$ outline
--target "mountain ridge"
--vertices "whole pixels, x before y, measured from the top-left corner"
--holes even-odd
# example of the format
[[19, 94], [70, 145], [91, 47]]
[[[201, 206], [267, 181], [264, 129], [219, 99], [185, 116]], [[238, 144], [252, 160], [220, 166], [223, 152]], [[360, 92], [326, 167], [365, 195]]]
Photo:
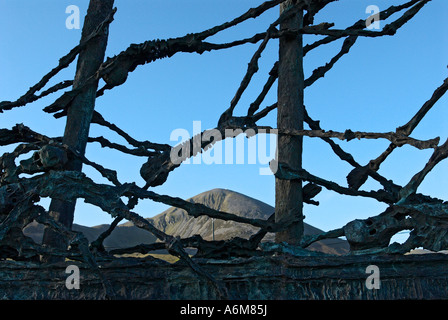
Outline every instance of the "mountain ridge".
[[[267, 219], [274, 211], [273, 207], [261, 201], [228, 189], [215, 188], [201, 193], [186, 200], [195, 203], [200, 203], [216, 210], [240, 215], [248, 218]], [[206, 240], [213, 240], [212, 219], [207, 216], [193, 217], [188, 215], [186, 211], [182, 209], [172, 207], [157, 215], [146, 219], [158, 229], [168, 234], [185, 238], [198, 234]], [[117, 226], [110, 236], [103, 242], [106, 250], [135, 246], [143, 243], [147, 244], [157, 242], [156, 237], [145, 230], [135, 227], [132, 222], [126, 222]], [[248, 238], [260, 229], [247, 224], [214, 219], [214, 240], [223, 240], [235, 237]], [[339, 239], [329, 239], [314, 243], [307, 249], [338, 255], [348, 253], [349, 246], [346, 241]], [[74, 224], [73, 230], [83, 233], [89, 241], [93, 241], [110, 226], [106, 224], [90, 227]], [[41, 242], [43, 227], [33, 223], [23, 231], [37, 242]], [[304, 228], [305, 234], [315, 234], [323, 231], [305, 223]], [[274, 241], [274, 234], [267, 234], [263, 240]]]

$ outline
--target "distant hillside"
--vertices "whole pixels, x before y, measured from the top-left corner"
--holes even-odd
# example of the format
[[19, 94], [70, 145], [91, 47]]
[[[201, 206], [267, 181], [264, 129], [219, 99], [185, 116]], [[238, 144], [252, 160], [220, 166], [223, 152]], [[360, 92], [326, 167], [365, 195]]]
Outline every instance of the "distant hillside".
[[[193, 197], [187, 200], [196, 203], [200, 203], [216, 210], [232, 213], [251, 218], [267, 219], [274, 212], [274, 208], [260, 201], [230, 190], [222, 189], [213, 189]], [[185, 238], [198, 234], [207, 240], [212, 240], [212, 219], [205, 216], [195, 218], [188, 215], [186, 211], [173, 207], [148, 220], [156, 227], [168, 234]], [[129, 221], [118, 226], [110, 236], [104, 242], [106, 249], [129, 247], [143, 243], [152, 243], [157, 240], [153, 235], [146, 231], [136, 227]], [[259, 229], [249, 225], [230, 221], [214, 220], [215, 240], [229, 239], [233, 237], [248, 238]], [[328, 239], [316, 243], [309, 247], [310, 249], [333, 254], [344, 254], [348, 252], [348, 245], [346, 241], [338, 239]], [[108, 225], [100, 225], [91, 228], [74, 224], [73, 229], [84, 233], [90, 242], [95, 240], [97, 236], [107, 229]], [[36, 241], [40, 242], [42, 238], [42, 226], [32, 224], [26, 228], [25, 233], [30, 236]], [[323, 231], [305, 223], [305, 234], [313, 234], [319, 233]], [[264, 240], [273, 240], [273, 234], [268, 234]]]

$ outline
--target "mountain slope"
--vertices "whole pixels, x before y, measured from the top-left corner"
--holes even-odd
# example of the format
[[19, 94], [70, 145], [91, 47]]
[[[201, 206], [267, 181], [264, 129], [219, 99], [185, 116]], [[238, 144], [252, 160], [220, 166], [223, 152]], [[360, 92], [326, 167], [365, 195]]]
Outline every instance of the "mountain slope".
[[[266, 219], [274, 212], [274, 208], [260, 201], [230, 190], [222, 189], [213, 189], [186, 200], [196, 203], [200, 203], [216, 210], [232, 213], [251, 218]], [[152, 218], [146, 219], [159, 229], [168, 234], [185, 238], [198, 234], [210, 241], [213, 237], [211, 218], [204, 216], [196, 218], [189, 216], [185, 210], [173, 207]], [[157, 240], [152, 234], [136, 227], [130, 222], [120, 224], [104, 242], [106, 249], [129, 247], [143, 243], [152, 243]], [[214, 224], [214, 232], [215, 240], [229, 239], [233, 237], [249, 238], [253, 234], [258, 231], [258, 228], [245, 224], [215, 219]], [[348, 252], [348, 242], [338, 239], [328, 239], [313, 244], [309, 249], [335, 254], [343, 254]], [[82, 232], [90, 241], [95, 240], [97, 236], [107, 229], [108, 225], [102, 225], [89, 228], [84, 226], [74, 225], [73, 230]], [[35, 225], [27, 227], [26, 233], [38, 241], [41, 239], [42, 228]], [[306, 235], [319, 233], [323, 231], [305, 223], [304, 230]], [[273, 234], [269, 234], [263, 239], [273, 241]]]

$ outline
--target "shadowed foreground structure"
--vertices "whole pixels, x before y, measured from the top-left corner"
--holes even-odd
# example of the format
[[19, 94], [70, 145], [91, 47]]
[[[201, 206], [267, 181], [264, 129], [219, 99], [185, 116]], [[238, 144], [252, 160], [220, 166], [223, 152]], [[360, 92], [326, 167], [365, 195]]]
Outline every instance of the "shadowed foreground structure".
[[[207, 272], [213, 274], [216, 280], [224, 284], [228, 293], [227, 299], [238, 300], [288, 300], [331, 299], [345, 300], [362, 299], [446, 299], [448, 295], [448, 255], [438, 254], [424, 254], [420, 255], [400, 255], [388, 256], [312, 257], [274, 256], [230, 259], [231, 260], [197, 260], [198, 264]], [[214, 288], [183, 264], [168, 264], [155, 259], [123, 259], [100, 262], [102, 274], [116, 293], [115, 298], [124, 299], [177, 300], [219, 299]], [[80, 265], [80, 289], [67, 290], [65, 283], [67, 276], [65, 272], [68, 262], [45, 266], [26, 262], [20, 263], [7, 261], [0, 266], [0, 290], [2, 298], [13, 299], [108, 299], [102, 283], [94, 272]], [[381, 271], [380, 289], [366, 289], [366, 267], [373, 264], [377, 265]]]

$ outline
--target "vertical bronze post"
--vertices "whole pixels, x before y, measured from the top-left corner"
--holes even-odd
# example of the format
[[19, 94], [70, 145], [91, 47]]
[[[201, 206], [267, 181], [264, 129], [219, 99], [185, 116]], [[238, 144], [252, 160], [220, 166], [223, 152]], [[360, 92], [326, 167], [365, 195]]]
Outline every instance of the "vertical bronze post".
[[[85, 154], [91, 121], [95, 105], [96, 94], [98, 86], [98, 80], [84, 87], [82, 92], [75, 97], [71, 105], [67, 111], [67, 118], [65, 130], [62, 142], [81, 155]], [[73, 89], [77, 89], [84, 85], [87, 79], [93, 76], [103, 62], [107, 45], [108, 35], [108, 24], [104, 28], [104, 32], [97, 36], [91, 41], [87, 45], [79, 54]], [[112, 12], [114, 0], [90, 0], [89, 7], [85, 19], [81, 37], [81, 42], [86, 40]], [[73, 223], [75, 206], [76, 202], [65, 201], [57, 199], [52, 199], [49, 210], [54, 219], [65, 226], [71, 229]], [[60, 235], [46, 227], [44, 234], [43, 243], [50, 246], [63, 249], [67, 244], [62, 241]], [[72, 171], [82, 171], [82, 162], [78, 159], [74, 158], [69, 161], [64, 169]]]
[[[279, 41], [278, 97], [277, 118], [277, 129], [296, 130], [303, 129], [304, 113], [304, 84], [303, 61], [303, 47], [302, 34], [291, 36], [282, 36]], [[293, 220], [298, 220], [287, 229], [276, 234], [276, 242], [286, 242], [292, 244], [298, 243], [303, 236], [303, 205], [302, 182], [295, 180], [282, 180], [276, 178], [275, 189], [275, 222], [287, 222]], [[277, 162], [286, 164], [294, 169], [300, 169], [302, 165], [302, 151], [303, 137], [279, 134], [277, 148]], [[285, 20], [280, 26], [281, 30], [302, 28], [303, 22], [303, 9], [299, 13]], [[282, 3], [280, 8], [281, 13], [295, 5], [295, 0], [289, 0]]]

